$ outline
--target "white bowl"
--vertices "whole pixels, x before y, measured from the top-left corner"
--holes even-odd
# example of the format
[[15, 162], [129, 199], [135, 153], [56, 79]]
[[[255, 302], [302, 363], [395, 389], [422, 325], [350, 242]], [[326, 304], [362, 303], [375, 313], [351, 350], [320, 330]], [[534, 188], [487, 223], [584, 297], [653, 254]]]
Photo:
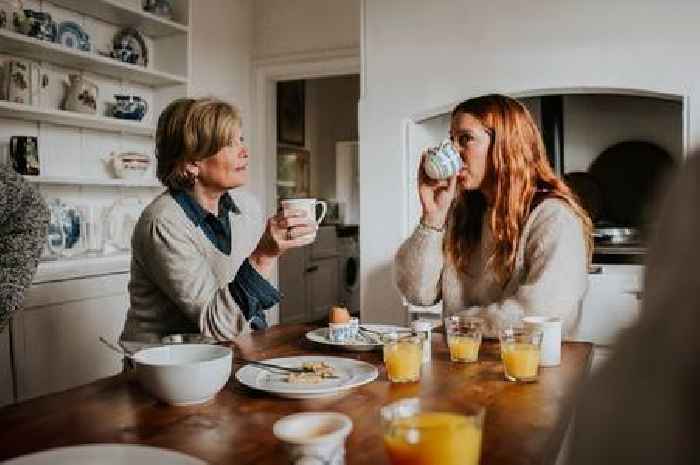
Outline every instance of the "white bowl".
[[228, 380], [231, 373], [233, 356], [231, 348], [222, 346], [202, 344], [179, 344], [140, 350], [133, 356], [137, 377], [144, 388], [153, 395], [162, 401], [172, 405], [190, 405], [202, 403], [211, 399], [221, 390]]

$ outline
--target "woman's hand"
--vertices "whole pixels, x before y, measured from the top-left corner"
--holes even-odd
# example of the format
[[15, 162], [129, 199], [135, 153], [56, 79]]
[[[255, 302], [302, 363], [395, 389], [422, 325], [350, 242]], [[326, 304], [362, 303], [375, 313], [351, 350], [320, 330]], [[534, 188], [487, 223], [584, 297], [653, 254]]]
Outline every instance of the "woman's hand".
[[445, 180], [435, 180], [427, 176], [424, 169], [424, 163], [427, 155], [424, 153], [421, 158], [421, 162], [418, 170], [418, 189], [423, 212], [421, 220], [422, 223], [432, 228], [441, 229], [445, 226], [450, 207], [455, 196], [457, 180], [457, 175]]
[[288, 209], [290, 210], [281, 210], [274, 216], [268, 219], [266, 228], [256, 248], [250, 257], [251, 264], [260, 273], [267, 276], [273, 265], [274, 259], [290, 249], [306, 245], [314, 241], [317, 224], [313, 219], [306, 217], [306, 213], [302, 210]]

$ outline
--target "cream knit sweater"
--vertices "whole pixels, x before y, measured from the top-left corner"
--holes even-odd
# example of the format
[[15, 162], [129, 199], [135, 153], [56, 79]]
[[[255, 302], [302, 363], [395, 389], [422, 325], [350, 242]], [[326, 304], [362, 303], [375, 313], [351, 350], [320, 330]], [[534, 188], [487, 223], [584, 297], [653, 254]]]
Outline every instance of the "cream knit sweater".
[[121, 344], [133, 351], [150, 344], [159, 344], [162, 336], [175, 333], [199, 333], [221, 340], [229, 340], [240, 334], [251, 331], [249, 325], [228, 288], [242, 263], [254, 250], [264, 230], [265, 220], [257, 203], [251, 195], [239, 189], [228, 191], [240, 211], [229, 213], [232, 240], [230, 255], [223, 254], [187, 216], [182, 208], [167, 191], [156, 198], [144, 210], [135, 228], [132, 241], [131, 275], [129, 285], [130, 305], [121, 338]]
[[458, 312], [484, 317], [487, 322], [487, 335], [496, 336], [499, 325], [518, 320], [526, 315], [547, 315], [561, 317], [565, 335], [572, 334], [580, 320], [581, 304], [588, 285], [587, 270], [587, 255], [583, 231], [580, 220], [562, 200], [548, 199], [540, 203], [531, 213], [525, 225], [517, 252], [514, 271], [505, 286], [499, 285], [493, 270], [485, 267], [493, 241], [485, 220], [481, 243], [469, 264], [467, 275], [459, 272], [452, 261], [445, 257], [442, 249], [446, 234], [418, 225], [412, 235], [402, 244], [395, 258], [395, 276], [398, 288], [412, 305], [429, 306], [442, 301], [444, 317]]

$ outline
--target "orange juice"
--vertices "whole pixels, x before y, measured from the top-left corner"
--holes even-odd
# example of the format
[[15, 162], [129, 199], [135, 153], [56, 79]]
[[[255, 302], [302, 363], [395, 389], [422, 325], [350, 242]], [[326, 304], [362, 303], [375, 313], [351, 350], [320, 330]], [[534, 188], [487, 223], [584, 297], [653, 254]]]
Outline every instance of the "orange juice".
[[540, 353], [540, 349], [536, 344], [522, 343], [506, 343], [502, 345], [502, 355], [506, 378], [512, 381], [532, 381], [537, 378]]
[[384, 347], [384, 359], [389, 379], [393, 382], [410, 382], [419, 380], [422, 358], [421, 341], [417, 338], [409, 340], [403, 340], [389, 342], [385, 342]]
[[478, 465], [480, 455], [482, 436], [481, 426], [475, 418], [452, 413], [440, 412], [424, 412], [408, 417], [395, 420], [391, 423], [384, 436], [384, 441], [387, 452], [393, 465]]
[[448, 344], [451, 360], [455, 362], [474, 362], [478, 360], [478, 355], [480, 344], [480, 338], [462, 335], [448, 335]]

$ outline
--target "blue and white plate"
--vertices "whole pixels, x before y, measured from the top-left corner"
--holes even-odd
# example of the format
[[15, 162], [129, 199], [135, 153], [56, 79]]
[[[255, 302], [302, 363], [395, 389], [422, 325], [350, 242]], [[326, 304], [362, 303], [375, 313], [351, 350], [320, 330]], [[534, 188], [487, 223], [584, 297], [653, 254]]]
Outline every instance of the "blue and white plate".
[[72, 21], [64, 21], [59, 24], [56, 37], [58, 43], [60, 43], [66, 47], [86, 51], [90, 51], [90, 46], [89, 37], [79, 25]]
[[369, 324], [362, 323], [360, 328], [365, 328], [373, 332], [371, 333], [360, 330], [355, 338], [337, 342], [331, 341], [328, 327], [323, 327], [312, 330], [306, 333], [306, 338], [311, 341], [316, 343], [335, 347], [340, 349], [352, 351], [366, 351], [379, 350], [383, 348], [383, 343], [377, 335], [376, 337], [373, 333], [380, 333], [405, 332], [411, 329], [404, 327], [391, 325]]

